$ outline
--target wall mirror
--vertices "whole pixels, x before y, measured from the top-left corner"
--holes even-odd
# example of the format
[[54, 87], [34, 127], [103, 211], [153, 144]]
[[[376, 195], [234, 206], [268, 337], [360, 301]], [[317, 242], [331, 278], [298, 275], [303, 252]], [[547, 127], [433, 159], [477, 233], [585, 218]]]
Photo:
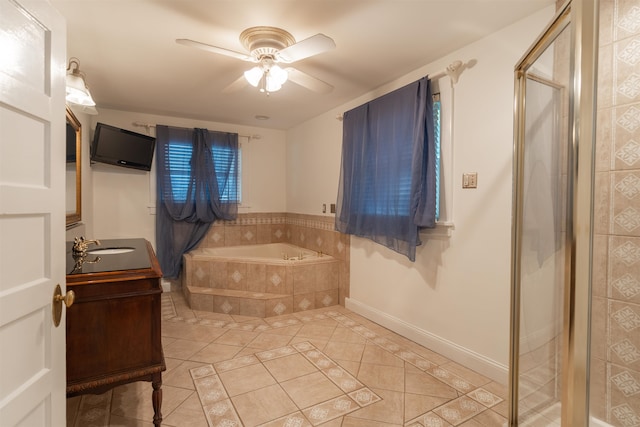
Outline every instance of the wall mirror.
[[67, 105], [66, 112], [66, 227], [81, 222], [81, 124]]

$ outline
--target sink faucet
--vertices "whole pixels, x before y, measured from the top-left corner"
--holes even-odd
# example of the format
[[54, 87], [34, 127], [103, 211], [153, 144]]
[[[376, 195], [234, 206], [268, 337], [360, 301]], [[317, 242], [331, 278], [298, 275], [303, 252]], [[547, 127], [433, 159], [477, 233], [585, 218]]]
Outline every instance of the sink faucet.
[[83, 235], [79, 237], [75, 237], [72, 251], [74, 255], [84, 255], [86, 252], [89, 245], [92, 244], [100, 245], [101, 244], [99, 240], [86, 240]]

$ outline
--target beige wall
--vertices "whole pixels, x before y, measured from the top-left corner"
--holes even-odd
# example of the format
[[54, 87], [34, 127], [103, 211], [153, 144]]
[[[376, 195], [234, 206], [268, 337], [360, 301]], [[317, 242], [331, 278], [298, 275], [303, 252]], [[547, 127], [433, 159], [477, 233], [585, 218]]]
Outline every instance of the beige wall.
[[637, 425], [640, 415], [640, 252], [640, 128], [638, 121], [640, 116], [640, 50], [640, 0], [601, 0], [601, 9], [597, 124], [594, 229], [592, 324], [592, 366], [590, 407], [593, 415], [615, 426]]
[[[142, 127], [134, 126], [133, 122], [184, 127], [201, 127], [219, 131], [236, 132], [245, 136], [259, 136], [259, 138], [240, 138], [242, 153], [242, 203], [239, 213], [262, 212], [281, 212], [285, 210], [285, 161], [286, 157], [285, 144], [285, 133], [282, 131], [179, 118], [105, 109], [99, 109], [99, 115], [91, 117], [91, 138], [97, 121], [141, 133], [148, 132]], [[144, 237], [155, 245], [155, 157], [151, 172], [147, 172], [96, 163], [88, 167], [92, 182], [90, 187], [92, 196], [91, 204], [92, 216], [85, 218], [92, 234], [86, 237], [102, 239], [133, 237]], [[155, 136], [155, 128], [149, 128], [149, 134]]]
[[[335, 199], [340, 165], [341, 134], [342, 124], [334, 118], [345, 111], [430, 73], [440, 72], [454, 60], [477, 60], [477, 64], [464, 72], [454, 90], [455, 106], [452, 159], [444, 159], [445, 172], [454, 178], [445, 189], [452, 197], [447, 209], [456, 228], [450, 237], [426, 237], [414, 263], [387, 249], [360, 238], [351, 238], [351, 285], [347, 306], [411, 338], [502, 381], [506, 381], [508, 359], [509, 323], [512, 163], [514, 66], [553, 16], [553, 6], [493, 35], [453, 53], [390, 84], [290, 130], [287, 135], [287, 211], [302, 213], [318, 213], [322, 204]], [[462, 172], [478, 172], [477, 190], [461, 189]], [[444, 88], [450, 84], [446, 78], [439, 82]], [[450, 103], [450, 98], [443, 97], [443, 104]]]

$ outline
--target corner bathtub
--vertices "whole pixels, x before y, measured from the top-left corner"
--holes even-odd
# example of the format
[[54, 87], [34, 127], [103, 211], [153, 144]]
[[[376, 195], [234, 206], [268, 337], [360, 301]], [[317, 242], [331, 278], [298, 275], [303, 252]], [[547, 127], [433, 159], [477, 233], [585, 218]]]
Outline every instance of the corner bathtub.
[[284, 243], [272, 243], [268, 244], [248, 245], [197, 249], [191, 252], [194, 259], [208, 259], [212, 258], [219, 259], [230, 260], [238, 262], [252, 262], [282, 264], [286, 264], [287, 261], [306, 262], [331, 261], [333, 257], [293, 245]]
[[192, 309], [236, 315], [267, 317], [314, 309], [338, 304], [339, 274], [339, 261], [330, 256], [285, 243], [268, 244], [196, 249], [184, 255], [183, 278], [183, 291]]

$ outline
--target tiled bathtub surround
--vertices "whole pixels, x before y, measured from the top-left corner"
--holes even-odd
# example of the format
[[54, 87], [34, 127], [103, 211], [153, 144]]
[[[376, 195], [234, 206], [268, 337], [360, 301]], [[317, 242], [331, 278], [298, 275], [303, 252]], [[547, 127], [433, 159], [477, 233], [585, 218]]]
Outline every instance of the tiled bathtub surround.
[[199, 247], [215, 247], [245, 245], [268, 243], [289, 243], [315, 251], [321, 251], [343, 261], [348, 258], [349, 236], [338, 232], [334, 230], [334, 217], [286, 213], [257, 213], [255, 214], [239, 214], [237, 219], [233, 221], [216, 221]]
[[275, 316], [338, 304], [339, 261], [328, 255], [318, 256], [314, 254], [309, 258], [302, 261], [297, 260], [267, 259], [257, 262], [238, 259], [233, 261], [195, 253], [185, 255], [185, 276], [188, 280], [183, 289], [192, 308], [200, 310], [259, 317]]
[[280, 315], [338, 304], [344, 305], [344, 299], [348, 296], [349, 282], [349, 236], [334, 231], [334, 217], [281, 213], [263, 213], [259, 214], [240, 214], [235, 221], [216, 221], [197, 249], [275, 243], [289, 243], [324, 255], [313, 264], [281, 263], [229, 262], [209, 262], [199, 261], [186, 254], [182, 276], [182, 288], [185, 296], [194, 309], [225, 313], [264, 317]]
[[594, 202], [594, 232], [593, 274], [591, 387], [590, 404], [592, 414], [614, 426], [627, 426], [640, 425], [640, 0], [601, 0], [600, 5], [600, 39], [596, 152], [596, 172]]

